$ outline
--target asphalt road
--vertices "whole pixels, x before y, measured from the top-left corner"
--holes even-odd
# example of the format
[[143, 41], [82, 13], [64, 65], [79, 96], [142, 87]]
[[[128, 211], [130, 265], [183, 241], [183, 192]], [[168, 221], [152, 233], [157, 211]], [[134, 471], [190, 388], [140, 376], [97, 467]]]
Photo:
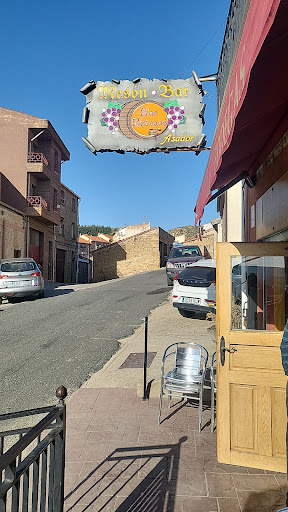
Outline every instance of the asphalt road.
[[8, 412], [38, 407], [55, 403], [55, 391], [60, 384], [65, 385], [69, 393], [73, 392], [92, 374], [101, 368], [119, 348], [119, 339], [129, 336], [143, 322], [143, 318], [153, 309], [166, 300], [172, 289], [167, 287], [165, 269], [102, 283], [51, 288], [46, 290], [44, 299], [23, 301], [15, 304], [0, 304], [0, 414]]

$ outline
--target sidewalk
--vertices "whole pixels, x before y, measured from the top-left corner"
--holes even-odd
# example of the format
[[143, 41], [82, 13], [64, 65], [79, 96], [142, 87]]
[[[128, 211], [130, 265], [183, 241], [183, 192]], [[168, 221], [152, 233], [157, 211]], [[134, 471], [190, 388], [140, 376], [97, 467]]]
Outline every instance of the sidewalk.
[[275, 512], [284, 507], [287, 488], [286, 475], [239, 467], [219, 464], [216, 457], [216, 434], [210, 432], [210, 408], [206, 406], [202, 432], [198, 433], [198, 410], [184, 402], [177, 402], [169, 411], [164, 400], [161, 426], [157, 425], [160, 368], [163, 352], [168, 345], [177, 341], [194, 341], [205, 346], [211, 357], [215, 349], [215, 334], [213, 323], [206, 320], [182, 318], [169, 301], [153, 311], [149, 318], [148, 335], [148, 348], [151, 364], [148, 370], [148, 382], [152, 381], [149, 401], [143, 401], [143, 368], [140, 355], [144, 350], [144, 325], [137, 329], [134, 334], [125, 340], [121, 340], [122, 347], [101, 370], [92, 376], [81, 389], [72, 394], [67, 404], [67, 444], [65, 494], [65, 511], [126, 512]]

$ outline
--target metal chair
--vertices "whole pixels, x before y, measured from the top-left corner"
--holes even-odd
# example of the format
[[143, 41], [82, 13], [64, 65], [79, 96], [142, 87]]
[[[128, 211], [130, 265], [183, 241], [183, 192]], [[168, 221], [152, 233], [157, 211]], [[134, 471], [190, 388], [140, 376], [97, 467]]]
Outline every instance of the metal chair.
[[215, 418], [215, 404], [217, 387], [216, 386], [216, 370], [215, 366], [216, 360], [216, 352], [214, 352], [212, 356], [211, 369], [210, 369], [211, 389], [211, 432], [215, 431], [214, 430]]
[[[161, 384], [158, 419], [158, 424], [160, 424], [163, 394], [168, 396], [168, 407], [170, 407], [170, 401], [172, 397], [185, 398], [194, 398], [199, 401], [199, 432], [201, 431], [202, 421], [203, 399], [203, 388], [208, 358], [208, 351], [202, 346], [192, 342], [179, 342], [171, 345], [165, 350], [162, 361], [161, 372]], [[173, 369], [166, 374], [165, 367], [167, 359], [173, 360], [174, 357]]]

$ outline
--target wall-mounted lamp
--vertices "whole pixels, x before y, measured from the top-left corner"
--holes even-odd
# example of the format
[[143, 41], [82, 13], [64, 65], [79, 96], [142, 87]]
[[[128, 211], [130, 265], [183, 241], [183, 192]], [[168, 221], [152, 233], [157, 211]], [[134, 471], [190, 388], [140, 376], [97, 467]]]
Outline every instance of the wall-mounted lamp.
[[164, 82], [165, 82], [169, 81], [165, 78], [162, 78], [163, 83]]
[[120, 84], [120, 80], [112, 79], [112, 81], [113, 83]]
[[135, 84], [139, 82], [140, 82], [140, 78], [139, 77], [133, 80], [134, 85]]

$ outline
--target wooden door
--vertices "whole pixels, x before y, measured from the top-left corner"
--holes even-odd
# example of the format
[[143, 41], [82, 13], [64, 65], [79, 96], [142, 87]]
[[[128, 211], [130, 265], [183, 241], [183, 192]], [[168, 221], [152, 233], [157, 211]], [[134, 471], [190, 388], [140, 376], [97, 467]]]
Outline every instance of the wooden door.
[[217, 454], [219, 462], [282, 472], [286, 472], [286, 380], [281, 361], [280, 345], [288, 313], [287, 289], [288, 261], [288, 242], [270, 243], [256, 243], [217, 243]]
[[65, 282], [64, 278], [65, 272], [65, 255], [66, 251], [61, 249], [57, 249], [56, 252], [56, 282], [63, 283]]

